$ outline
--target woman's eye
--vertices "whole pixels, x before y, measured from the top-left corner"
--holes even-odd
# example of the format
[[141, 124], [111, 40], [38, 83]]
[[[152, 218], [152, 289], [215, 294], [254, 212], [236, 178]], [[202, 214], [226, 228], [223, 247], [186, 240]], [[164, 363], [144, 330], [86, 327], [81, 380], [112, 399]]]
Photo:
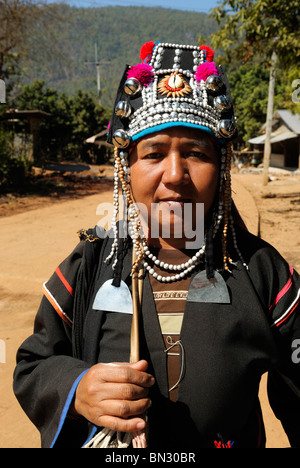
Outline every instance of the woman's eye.
[[186, 157], [192, 157], [203, 160], [207, 160], [208, 158], [207, 154], [197, 151], [191, 151], [186, 154]]
[[149, 159], [156, 160], [161, 158], [164, 156], [160, 153], [151, 153], [146, 155], [141, 159]]

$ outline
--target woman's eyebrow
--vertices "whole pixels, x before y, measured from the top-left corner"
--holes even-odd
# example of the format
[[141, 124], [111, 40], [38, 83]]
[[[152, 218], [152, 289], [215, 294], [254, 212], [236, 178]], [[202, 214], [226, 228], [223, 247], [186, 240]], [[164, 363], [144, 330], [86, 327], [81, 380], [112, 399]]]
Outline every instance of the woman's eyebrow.
[[[204, 147], [208, 148], [210, 147], [210, 143], [208, 141], [204, 140], [190, 140], [182, 143], [183, 145], [194, 146]], [[169, 145], [169, 143], [159, 142], [150, 142], [152, 141], [146, 142], [146, 141], [140, 146], [144, 149], [153, 148], [157, 148], [167, 146]]]
[[155, 150], [165, 147], [169, 145], [167, 143], [157, 142], [143, 142], [143, 143], [140, 148], [143, 150], [149, 151], [150, 150]]
[[210, 143], [205, 140], [192, 140], [194, 141], [190, 141], [186, 142], [186, 145], [190, 146], [194, 146], [202, 148], [209, 149], [210, 147]]

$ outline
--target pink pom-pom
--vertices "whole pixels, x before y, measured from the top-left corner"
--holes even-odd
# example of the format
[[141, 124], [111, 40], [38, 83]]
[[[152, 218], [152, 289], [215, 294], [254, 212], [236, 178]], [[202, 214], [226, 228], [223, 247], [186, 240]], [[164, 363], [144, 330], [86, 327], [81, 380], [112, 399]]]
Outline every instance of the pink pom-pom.
[[151, 65], [146, 64], [142, 63], [131, 67], [127, 73], [127, 77], [130, 78], [135, 78], [140, 81], [141, 84], [145, 87], [147, 86], [153, 81], [154, 77], [154, 70]]
[[212, 75], [213, 74], [219, 75], [218, 71], [214, 62], [203, 62], [205, 63], [199, 65], [197, 68], [197, 70], [195, 76], [197, 82], [199, 82], [202, 80], [206, 80], [208, 76]]

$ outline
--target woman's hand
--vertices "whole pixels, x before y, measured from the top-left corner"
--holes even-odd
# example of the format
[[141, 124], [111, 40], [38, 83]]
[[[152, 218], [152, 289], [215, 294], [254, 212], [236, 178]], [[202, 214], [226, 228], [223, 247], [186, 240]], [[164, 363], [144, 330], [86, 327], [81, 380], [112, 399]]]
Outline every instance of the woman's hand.
[[136, 363], [121, 363], [99, 364], [92, 367], [84, 376], [81, 380], [77, 388], [72, 410], [73, 414], [80, 415], [99, 427], [105, 427], [114, 431], [129, 432], [139, 431], [145, 428], [145, 421], [139, 416], [144, 414], [151, 404], [150, 398], [147, 398], [149, 388], [153, 385], [155, 381], [151, 375], [145, 372], [148, 366], [146, 361], [142, 360]]

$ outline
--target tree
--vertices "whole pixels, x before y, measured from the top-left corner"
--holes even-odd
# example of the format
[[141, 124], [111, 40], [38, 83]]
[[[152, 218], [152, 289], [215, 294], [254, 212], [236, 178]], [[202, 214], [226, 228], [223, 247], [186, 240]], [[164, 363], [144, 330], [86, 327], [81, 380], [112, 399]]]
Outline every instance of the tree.
[[[27, 0], [0, 0], [0, 75], [2, 78], [6, 78], [15, 71], [16, 64], [19, 58], [24, 42], [24, 34], [28, 24], [28, 20], [37, 14], [36, 5]], [[20, 51], [16, 52], [16, 47], [20, 47]]]
[[273, 51], [275, 50], [281, 66], [287, 67], [298, 63], [300, 55], [300, 41], [299, 37], [300, 15], [300, 7], [299, 0], [289, 0], [289, 2], [284, 2], [281, 0], [223, 0], [219, 6], [212, 10], [211, 14], [217, 21], [221, 27], [216, 33], [212, 35], [212, 44], [216, 47], [223, 49], [229, 59], [235, 58], [240, 61], [245, 62], [254, 57], [259, 59], [264, 62], [267, 60], [270, 64]]
[[280, 67], [284, 69], [293, 66], [299, 61], [300, 51], [299, 29], [300, 21], [300, 9], [299, 0], [292, 0], [285, 2], [278, 0], [224, 0], [221, 5], [213, 10], [212, 14], [221, 26], [220, 30], [212, 36], [212, 44], [216, 47], [221, 47], [224, 51], [229, 62], [234, 59], [246, 62], [254, 58], [264, 62], [268, 62], [270, 67], [270, 73], [268, 107], [266, 126], [266, 137], [264, 159], [264, 171], [263, 184], [267, 184], [270, 150], [270, 139], [273, 109], [273, 101], [276, 69]]
[[[46, 0], [0, 0], [0, 78], [6, 80], [8, 92], [12, 89], [13, 85], [12, 78], [22, 73], [19, 67], [20, 62], [25, 60], [26, 56], [30, 56], [30, 51], [27, 46], [27, 40], [31, 33], [33, 26], [42, 25], [44, 31], [48, 31], [51, 23], [61, 21], [57, 10], [46, 4]], [[52, 46], [49, 50], [53, 50], [54, 41], [52, 41]]]
[[40, 127], [41, 151], [39, 163], [48, 158], [57, 159], [61, 158], [76, 159], [85, 159], [87, 150], [83, 140], [93, 135], [100, 132], [107, 126], [110, 116], [110, 111], [104, 107], [97, 104], [94, 96], [89, 93], [78, 90], [74, 97], [69, 97], [64, 94], [59, 95], [57, 91], [46, 86], [44, 81], [35, 81], [31, 86], [25, 85], [14, 104], [16, 108], [30, 110], [38, 109], [51, 114], [51, 117], [42, 121]]
[[64, 119], [62, 123], [60, 118], [60, 130], [64, 134], [55, 139], [59, 145], [62, 137], [65, 142], [63, 152], [65, 157], [80, 158], [85, 158], [87, 155], [87, 148], [84, 144], [84, 140], [91, 136], [100, 132], [107, 127], [111, 112], [103, 106], [97, 104], [95, 97], [90, 93], [79, 90], [73, 97], [68, 97], [64, 94], [60, 95], [59, 110]]
[[239, 134], [245, 143], [260, 129], [264, 122], [264, 116], [266, 112], [267, 106], [268, 80], [268, 72], [259, 64], [251, 65], [245, 64], [236, 68], [229, 70], [228, 77], [233, 101], [235, 106], [235, 110], [239, 126]]

